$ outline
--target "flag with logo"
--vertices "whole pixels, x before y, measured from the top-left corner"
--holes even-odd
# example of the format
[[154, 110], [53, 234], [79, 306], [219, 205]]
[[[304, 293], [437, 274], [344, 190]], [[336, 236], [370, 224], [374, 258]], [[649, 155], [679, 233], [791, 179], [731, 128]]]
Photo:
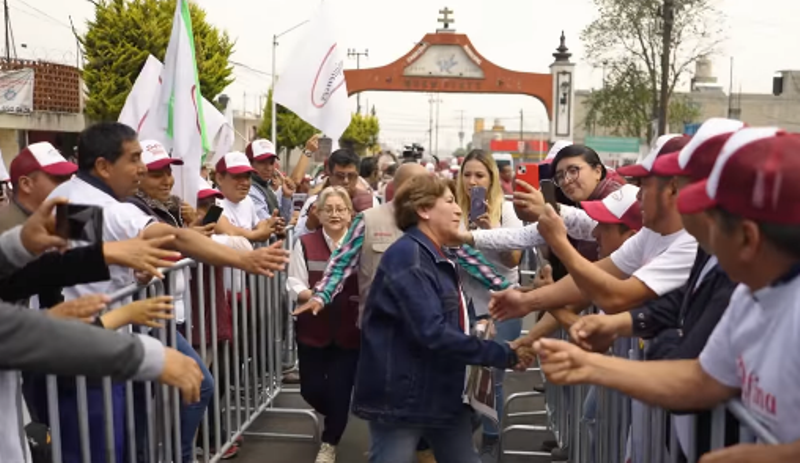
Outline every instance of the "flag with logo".
[[[149, 114], [150, 108], [155, 96], [160, 90], [160, 80], [164, 67], [162, 63], [154, 55], [149, 55], [128, 96], [119, 117], [118, 122], [126, 124], [140, 132]], [[213, 164], [217, 158], [231, 151], [235, 135], [232, 115], [228, 114], [233, 105], [228, 105], [228, 109], [224, 115], [209, 101], [203, 97], [203, 114], [205, 121], [205, 129], [206, 137], [210, 141], [212, 150], [215, 154], [214, 158], [204, 160]], [[163, 132], [159, 134], [150, 133], [148, 138], [157, 140], [161, 142], [168, 138], [165, 127]]]
[[275, 101], [292, 111], [305, 121], [321, 131], [336, 143], [350, 124], [351, 112], [348, 106], [348, 96], [344, 73], [344, 57], [337, 40], [335, 13], [332, 9], [333, 1], [323, 1], [317, 12], [304, 28], [305, 36], [293, 52], [286, 68], [278, 76], [274, 91]]
[[161, 74], [161, 87], [154, 97], [149, 109], [149, 113], [140, 130], [140, 137], [157, 139], [167, 133], [163, 143], [171, 151], [172, 157], [182, 159], [184, 163], [183, 167], [174, 171], [175, 185], [173, 192], [191, 205], [196, 205], [198, 186], [198, 175], [205, 155], [210, 149], [206, 135], [202, 99], [198, 77], [194, 41], [188, 0], [177, 0], [172, 30]]

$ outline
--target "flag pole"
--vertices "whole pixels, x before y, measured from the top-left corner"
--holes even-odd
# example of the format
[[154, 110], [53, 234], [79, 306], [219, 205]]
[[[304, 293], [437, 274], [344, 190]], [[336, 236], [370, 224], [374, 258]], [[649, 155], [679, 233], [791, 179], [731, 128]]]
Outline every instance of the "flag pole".
[[310, 20], [306, 20], [281, 33], [273, 35], [272, 60], [272, 88], [271, 111], [271, 141], [278, 150], [277, 131], [277, 106], [275, 98], [275, 85], [278, 78], [277, 71], [277, 56], [278, 39], [283, 36], [308, 23]]

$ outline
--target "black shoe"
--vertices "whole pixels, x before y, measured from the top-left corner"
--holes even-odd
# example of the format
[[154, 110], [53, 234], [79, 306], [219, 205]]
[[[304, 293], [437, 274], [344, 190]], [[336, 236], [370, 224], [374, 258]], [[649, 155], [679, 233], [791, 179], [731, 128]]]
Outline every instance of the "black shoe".
[[559, 444], [554, 440], [544, 440], [540, 448], [541, 451], [546, 452], [550, 452], [558, 448]]
[[560, 461], [569, 461], [569, 448], [556, 448], [551, 451], [552, 462]]

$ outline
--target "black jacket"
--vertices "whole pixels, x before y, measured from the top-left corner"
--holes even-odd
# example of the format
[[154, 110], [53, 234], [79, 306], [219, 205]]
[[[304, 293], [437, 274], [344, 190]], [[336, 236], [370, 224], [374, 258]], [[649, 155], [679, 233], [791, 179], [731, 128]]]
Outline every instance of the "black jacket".
[[727, 308], [731, 296], [736, 286], [718, 264], [711, 269], [700, 284], [695, 290], [703, 269], [711, 257], [699, 247], [698, 253], [688, 281], [684, 286], [631, 312], [634, 324], [633, 329], [635, 336], [654, 339], [646, 354], [647, 360], [692, 359], [698, 358], [711, 334]]
[[[717, 263], [697, 286], [704, 268], [712, 257], [699, 247], [697, 256], [688, 281], [684, 286], [631, 312], [634, 324], [633, 329], [635, 336], [652, 338], [652, 342], [646, 353], [646, 360], [665, 360], [694, 359], [698, 358], [716, 326], [724, 314], [736, 285]], [[697, 413], [696, 440], [698, 456], [710, 450], [711, 428], [711, 412]], [[726, 446], [738, 443], [738, 422], [730, 412], [726, 412], [725, 440]], [[672, 427], [667, 424], [665, 442], [669, 442], [669, 433]]]
[[105, 261], [102, 242], [94, 245], [72, 249], [63, 253], [55, 252], [49, 252], [42, 255], [22, 268], [0, 280], [0, 299], [7, 302], [16, 302], [38, 294], [40, 308], [49, 308], [63, 301], [62, 288], [76, 285], [108, 280], [110, 275]]

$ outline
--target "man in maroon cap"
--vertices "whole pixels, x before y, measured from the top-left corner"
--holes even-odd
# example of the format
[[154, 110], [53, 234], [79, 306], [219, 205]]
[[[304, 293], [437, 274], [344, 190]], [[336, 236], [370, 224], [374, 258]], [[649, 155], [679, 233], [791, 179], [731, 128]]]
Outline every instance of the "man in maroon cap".
[[44, 201], [53, 190], [59, 185], [70, 178], [78, 169], [77, 165], [69, 162], [48, 142], [33, 143], [22, 150], [12, 161], [9, 174], [13, 190], [10, 202], [0, 210], [0, 232], [5, 231], [17, 225], [21, 225]]

